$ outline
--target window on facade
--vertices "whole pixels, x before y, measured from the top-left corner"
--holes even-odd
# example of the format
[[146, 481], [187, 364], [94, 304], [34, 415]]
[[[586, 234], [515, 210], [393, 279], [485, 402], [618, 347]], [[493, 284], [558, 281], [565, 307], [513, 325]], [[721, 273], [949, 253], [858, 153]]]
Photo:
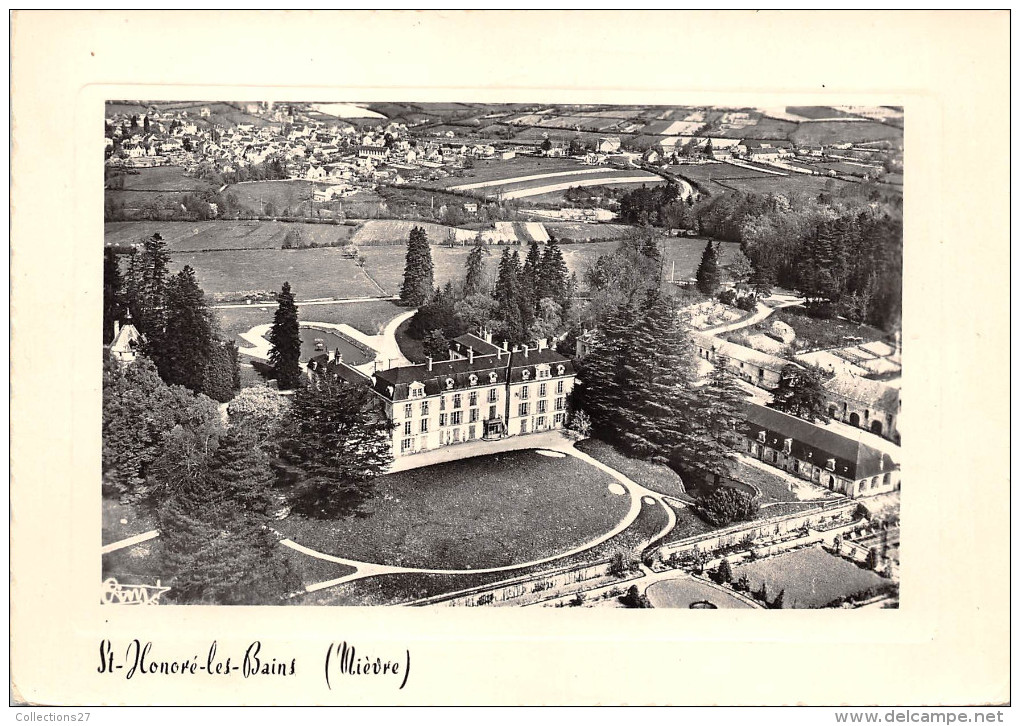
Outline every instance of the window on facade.
[[556, 384], [556, 393], [561, 395], [564, 391], [564, 382], [563, 380], [559, 380]]
[[490, 388], [488, 394], [488, 400], [491, 404], [498, 400], [498, 389], [494, 388]]
[[559, 397], [555, 399], [555, 410], [560, 411], [565, 409], [565, 397]]
[[478, 397], [476, 392], [469, 392], [469, 406], [476, 406]]
[[528, 422], [526, 419], [521, 421], [521, 423], [520, 432], [523, 434], [527, 433], [528, 429]]
[[545, 397], [547, 394], [547, 385], [546, 383], [542, 383], [539, 387], [539, 394], [537, 394], [541, 397]]
[[479, 412], [477, 408], [471, 408], [469, 415], [469, 422], [473, 423], [478, 421], [479, 416]]
[[452, 425], [459, 425], [462, 421], [462, 411], [457, 410], [453, 412], [451, 416], [451, 421]]
[[519, 404], [519, 416], [527, 416], [529, 413], [529, 405], [527, 402]]
[[405, 453], [411, 449], [412, 445], [412, 440], [409, 438], [404, 438], [401, 442], [401, 453]]
[[423, 401], [420, 408], [422, 417], [429, 415], [429, 401]]
[[547, 405], [547, 401], [544, 399], [540, 399], [537, 404], [537, 412], [540, 414], [546, 412]]
[[453, 409], [457, 409], [461, 407], [462, 399], [460, 394], [455, 394], [453, 397]]
[[536, 427], [539, 428], [544, 427], [546, 419], [545, 416], [539, 416], [536, 420]]
[[473, 426], [469, 426], [467, 430], [468, 434], [468, 440], [474, 440], [475, 438], [475, 427]]
[[889, 485], [891, 481], [891, 477], [890, 473], [886, 473], [883, 477], [883, 484], [885, 485]]
[[460, 441], [460, 429], [458, 428], [453, 430], [452, 440], [455, 443]]
[[412, 425], [411, 421], [405, 421], [404, 424], [404, 434], [407, 435], [411, 435], [412, 431]]
[[445, 396], [441, 396], [439, 400], [440, 400], [440, 411], [442, 411], [446, 409], [446, 401]]
[[529, 398], [529, 386], [522, 386], [520, 393], [520, 398], [524, 400]]
[[489, 407], [489, 410], [488, 417], [490, 420], [495, 419], [497, 415], [497, 410], [495, 405]]
[[447, 424], [447, 414], [443, 413], [441, 413], [439, 417], [439, 426], [444, 428]]
[[561, 413], [556, 413], [554, 416], [554, 424], [557, 425], [561, 425], [563, 421], [563, 414]]
[[404, 418], [408, 418], [412, 417], [413, 413], [412, 404], [409, 403], [404, 405]]
[[423, 433], [427, 433], [428, 431], [428, 419], [422, 419], [420, 423], [420, 432]]

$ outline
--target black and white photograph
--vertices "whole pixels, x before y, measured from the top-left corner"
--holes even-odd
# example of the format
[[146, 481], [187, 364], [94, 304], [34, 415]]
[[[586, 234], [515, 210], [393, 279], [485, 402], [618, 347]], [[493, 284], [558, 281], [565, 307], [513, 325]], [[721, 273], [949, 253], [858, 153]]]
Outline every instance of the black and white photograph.
[[[214, 705], [379, 704], [991, 705], [1006, 702], [1009, 582], [1008, 317], [1008, 110], [1001, 99], [1002, 13], [724, 11], [111, 11], [14, 14], [12, 26], [12, 644], [24, 702]], [[916, 685], [893, 674], [918, 667]]]
[[618, 608], [896, 608], [898, 603], [899, 549], [903, 135], [902, 107], [723, 107], [394, 102], [346, 103], [110, 100], [104, 121], [103, 600], [110, 603]]

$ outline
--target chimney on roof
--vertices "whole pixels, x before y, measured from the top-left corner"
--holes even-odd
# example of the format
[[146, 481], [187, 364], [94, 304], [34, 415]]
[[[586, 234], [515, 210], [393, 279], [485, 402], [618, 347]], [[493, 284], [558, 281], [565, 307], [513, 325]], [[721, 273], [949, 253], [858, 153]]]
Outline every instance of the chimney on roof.
[[508, 341], [504, 340], [502, 344], [502, 347], [504, 351], [508, 351]]
[[432, 371], [433, 365], [433, 358], [429, 355], [426, 359], [427, 365], [427, 369], [428, 371]]
[[543, 338], [538, 341], [538, 346], [537, 351], [541, 351], [545, 350], [548, 346], [548, 338]]
[[529, 347], [526, 343], [522, 345], [523, 349], [524, 357], [527, 358], [529, 353]]
[[484, 339], [486, 343], [492, 344], [492, 332], [488, 330], [484, 331]]
[[113, 324], [113, 339], [116, 340], [119, 333], [120, 328], [120, 324], [119, 320], [115, 320]]
[[474, 347], [469, 346], [468, 349], [468, 356], [469, 364], [473, 364], [474, 353], [473, 348]]

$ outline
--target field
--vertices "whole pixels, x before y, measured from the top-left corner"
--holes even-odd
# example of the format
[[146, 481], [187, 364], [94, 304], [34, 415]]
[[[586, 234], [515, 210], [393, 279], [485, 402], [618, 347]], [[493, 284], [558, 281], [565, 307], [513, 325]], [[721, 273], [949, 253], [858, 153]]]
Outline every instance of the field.
[[130, 190], [156, 192], [180, 192], [209, 190], [215, 188], [209, 183], [199, 179], [185, 176], [183, 167], [166, 166], [160, 167], [138, 169], [136, 173], [124, 174], [124, 190]]
[[829, 144], [845, 142], [853, 143], [884, 140], [888, 140], [894, 143], [903, 143], [903, 129], [877, 122], [845, 121], [821, 121], [800, 124], [790, 136], [790, 140], [798, 144]]
[[278, 291], [284, 282], [290, 282], [297, 300], [324, 298], [338, 298], [374, 297], [392, 293], [381, 291], [353, 261], [345, 257], [339, 248], [294, 250], [261, 249], [237, 251], [223, 251], [188, 253], [176, 252], [172, 255], [171, 272], [176, 272], [186, 265], [193, 267], [200, 284], [207, 295], [219, 294], [225, 297], [232, 297], [227, 293], [240, 293], [246, 291]]
[[753, 607], [731, 593], [689, 576], [682, 576], [675, 579], [662, 580], [649, 586], [645, 592], [654, 608], [691, 608], [693, 603], [708, 602], [720, 609], [744, 609]]
[[315, 189], [324, 188], [330, 185], [300, 180], [289, 180], [287, 181], [266, 181], [241, 183], [228, 186], [224, 193], [235, 195], [241, 205], [257, 213], [271, 204], [277, 214], [282, 214], [285, 209], [289, 208], [293, 214], [297, 214], [299, 205], [303, 214], [307, 213], [312, 193]]
[[825, 191], [834, 191], [848, 184], [854, 183], [820, 176], [810, 176], [791, 172], [788, 176], [764, 175], [754, 178], [729, 179], [715, 184], [728, 190], [759, 194], [783, 194], [787, 195], [798, 193], [815, 196]]
[[297, 231], [309, 243], [320, 246], [329, 246], [345, 242], [357, 233], [358, 227], [343, 225], [253, 221], [211, 221], [197, 222], [131, 221], [127, 222], [107, 222], [104, 227], [104, 240], [106, 244], [131, 244], [149, 237], [157, 231], [166, 240], [170, 253], [224, 250], [261, 250], [281, 248], [288, 231]]
[[[708, 239], [698, 238], [670, 238], [665, 239], [665, 253], [663, 267], [664, 279], [669, 280], [672, 273], [676, 280], [692, 279], [695, 275]], [[739, 243], [719, 242], [720, 253], [720, 265], [724, 267], [733, 263], [742, 254]]]
[[486, 182], [509, 178], [562, 171], [592, 169], [572, 159], [519, 156], [509, 160], [476, 160], [472, 169], [466, 169], [463, 176], [445, 178], [434, 183], [437, 187], [441, 188]]
[[874, 572], [861, 568], [816, 546], [734, 567], [734, 577], [748, 576], [753, 592], [764, 582], [770, 601], [784, 589], [784, 608], [815, 608], [822, 607], [839, 598], [854, 595], [874, 587], [885, 585], [890, 582]]
[[469, 243], [473, 241], [476, 235], [475, 231], [435, 223], [412, 220], [367, 220], [361, 224], [352, 237], [352, 242], [358, 245], [407, 245], [411, 230], [415, 227], [422, 227], [431, 243], [442, 243], [449, 239], [451, 233], [455, 234], [459, 241]]
[[564, 222], [544, 222], [546, 231], [561, 241], [566, 240], [617, 240], [633, 236], [637, 232], [637, 228], [626, 225], [605, 223], [595, 224]]
[[561, 553], [599, 536], [616, 526], [628, 511], [629, 497], [609, 492], [610, 476], [572, 457], [552, 458], [527, 450], [474, 458], [386, 475], [375, 480], [376, 493], [363, 515], [336, 521], [311, 520], [293, 515], [276, 526], [296, 542], [316, 550], [362, 561], [421, 568], [466, 569], [507, 566]]

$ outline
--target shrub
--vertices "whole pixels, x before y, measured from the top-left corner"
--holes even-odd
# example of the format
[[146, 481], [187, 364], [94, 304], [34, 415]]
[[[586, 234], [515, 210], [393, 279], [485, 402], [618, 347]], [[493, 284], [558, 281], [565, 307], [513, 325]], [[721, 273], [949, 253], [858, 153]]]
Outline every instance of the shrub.
[[637, 585], [631, 585], [626, 594], [620, 598], [620, 602], [628, 608], [637, 608], [639, 609], [652, 607], [647, 597], [643, 594], [639, 592]]
[[621, 577], [625, 575], [627, 571], [627, 568], [622, 551], [614, 554], [609, 567], [609, 574]]

